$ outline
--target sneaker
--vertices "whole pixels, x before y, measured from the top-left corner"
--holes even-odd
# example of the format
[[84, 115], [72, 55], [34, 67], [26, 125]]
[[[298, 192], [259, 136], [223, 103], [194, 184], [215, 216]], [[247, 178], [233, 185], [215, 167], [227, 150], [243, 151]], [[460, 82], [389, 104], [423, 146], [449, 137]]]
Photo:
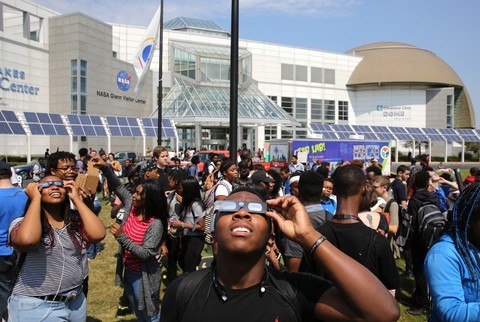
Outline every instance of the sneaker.
[[407, 310], [407, 313], [411, 315], [417, 316], [422, 315], [426, 315], [428, 312], [428, 310], [424, 308], [411, 308]]
[[127, 306], [124, 306], [118, 305], [117, 310], [115, 316], [116, 318], [121, 317], [128, 316], [126, 315], [132, 314], [132, 310]]

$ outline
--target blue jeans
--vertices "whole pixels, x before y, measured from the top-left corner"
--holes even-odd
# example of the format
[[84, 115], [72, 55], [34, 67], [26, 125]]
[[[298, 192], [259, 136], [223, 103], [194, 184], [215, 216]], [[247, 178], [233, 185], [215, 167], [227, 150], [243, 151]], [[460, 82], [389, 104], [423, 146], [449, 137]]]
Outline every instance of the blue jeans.
[[[88, 259], [94, 259], [96, 256], [96, 254], [100, 253], [101, 248], [100, 247], [100, 241], [96, 243], [87, 245], [86, 253]], [[102, 206], [97, 197], [94, 201], [93, 207], [93, 211], [96, 216], [98, 216], [102, 208]]]
[[8, 319], [9, 322], [28, 322], [35, 321], [56, 322], [60, 321], [81, 322], [85, 322], [87, 316], [86, 305], [86, 299], [83, 292], [81, 290], [80, 293], [74, 300], [66, 302], [47, 301], [33, 297], [12, 294], [9, 300], [8, 307], [9, 316]]
[[140, 294], [140, 290], [142, 282], [142, 272], [137, 272], [125, 267], [124, 278], [124, 286], [130, 305], [134, 312], [138, 322], [158, 322], [160, 319], [160, 310], [157, 311], [154, 316], [148, 316], [146, 309], [139, 311], [138, 309]]

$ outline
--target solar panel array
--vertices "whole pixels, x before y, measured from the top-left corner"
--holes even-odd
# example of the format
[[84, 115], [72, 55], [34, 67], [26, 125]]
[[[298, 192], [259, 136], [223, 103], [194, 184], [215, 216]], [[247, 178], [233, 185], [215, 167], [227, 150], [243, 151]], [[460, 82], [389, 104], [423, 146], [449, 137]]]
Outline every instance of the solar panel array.
[[[25, 135], [29, 133], [36, 135], [67, 136], [71, 134], [75, 136], [103, 136], [140, 137], [144, 135], [151, 137], [157, 137], [157, 118], [142, 118], [142, 122], [139, 122], [137, 118], [126, 116], [106, 116], [104, 122], [99, 115], [88, 115], [68, 114], [64, 116], [56, 113], [30, 112], [17, 112], [6, 110], [0, 110], [0, 134], [21, 135]], [[169, 119], [162, 119], [162, 137], [167, 138], [176, 138], [176, 129], [173, 121]]]
[[8, 134], [21, 135], [25, 135], [26, 133], [21, 124], [15, 113], [12, 111], [5, 110], [1, 110], [0, 113], [0, 134]]
[[39, 113], [35, 112], [24, 112], [25, 119], [30, 130], [33, 135], [60, 135], [58, 136], [68, 135], [67, 129], [60, 115], [60, 114]]
[[322, 134], [324, 139], [349, 139], [354, 135], [362, 135], [365, 140], [380, 140], [421, 141], [462, 142], [462, 140], [466, 142], [480, 142], [480, 130], [474, 129], [446, 129], [424, 128], [402, 127], [373, 126], [361, 125], [344, 125], [332, 124], [310, 123], [309, 128], [316, 134]]
[[[144, 130], [147, 137], [157, 137], [158, 129], [157, 122], [159, 121], [155, 118], [151, 118], [143, 117], [142, 120]], [[176, 136], [175, 132], [175, 128], [172, 121], [169, 119], [162, 119], [162, 137], [174, 137]]]

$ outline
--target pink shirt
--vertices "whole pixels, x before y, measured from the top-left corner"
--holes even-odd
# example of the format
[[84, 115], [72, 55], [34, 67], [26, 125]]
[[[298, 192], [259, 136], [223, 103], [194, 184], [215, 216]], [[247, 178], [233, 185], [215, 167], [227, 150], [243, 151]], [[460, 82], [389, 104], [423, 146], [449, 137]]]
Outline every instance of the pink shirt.
[[[135, 212], [133, 206], [123, 228], [123, 233], [127, 236], [135, 243], [142, 246], [144, 236], [147, 229], [150, 224], [154, 219], [153, 217], [146, 221], [139, 219], [138, 213]], [[124, 248], [124, 262], [126, 266], [135, 271], [141, 271], [141, 267], [142, 261], [133, 254], [128, 250]]]

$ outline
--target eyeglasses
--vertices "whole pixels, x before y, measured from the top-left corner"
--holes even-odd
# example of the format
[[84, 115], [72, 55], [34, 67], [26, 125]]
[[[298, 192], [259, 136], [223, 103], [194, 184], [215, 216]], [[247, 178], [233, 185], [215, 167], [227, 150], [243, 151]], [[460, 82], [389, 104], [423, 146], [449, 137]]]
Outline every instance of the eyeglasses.
[[437, 183], [441, 180], [437, 179], [439, 180], [432, 180], [432, 183]]
[[243, 208], [250, 213], [259, 214], [266, 214], [267, 208], [267, 204], [260, 202], [248, 202], [233, 200], [224, 200], [220, 201], [215, 201], [214, 206], [214, 211], [223, 212], [235, 212], [242, 208]]
[[40, 183], [40, 187], [41, 189], [50, 187], [50, 186], [54, 185], [58, 187], [63, 187], [63, 182], [59, 181], [45, 181]]
[[72, 171], [76, 171], [76, 167], [74, 166], [67, 166], [60, 168], [56, 168], [56, 170], [61, 170], [62, 172], [66, 172], [70, 170]]
[[381, 187], [383, 186], [377, 186], [373, 185], [371, 186], [375, 189], [377, 189]]
[[333, 189], [333, 187], [324, 187], [323, 190], [327, 190], [332, 191]]

